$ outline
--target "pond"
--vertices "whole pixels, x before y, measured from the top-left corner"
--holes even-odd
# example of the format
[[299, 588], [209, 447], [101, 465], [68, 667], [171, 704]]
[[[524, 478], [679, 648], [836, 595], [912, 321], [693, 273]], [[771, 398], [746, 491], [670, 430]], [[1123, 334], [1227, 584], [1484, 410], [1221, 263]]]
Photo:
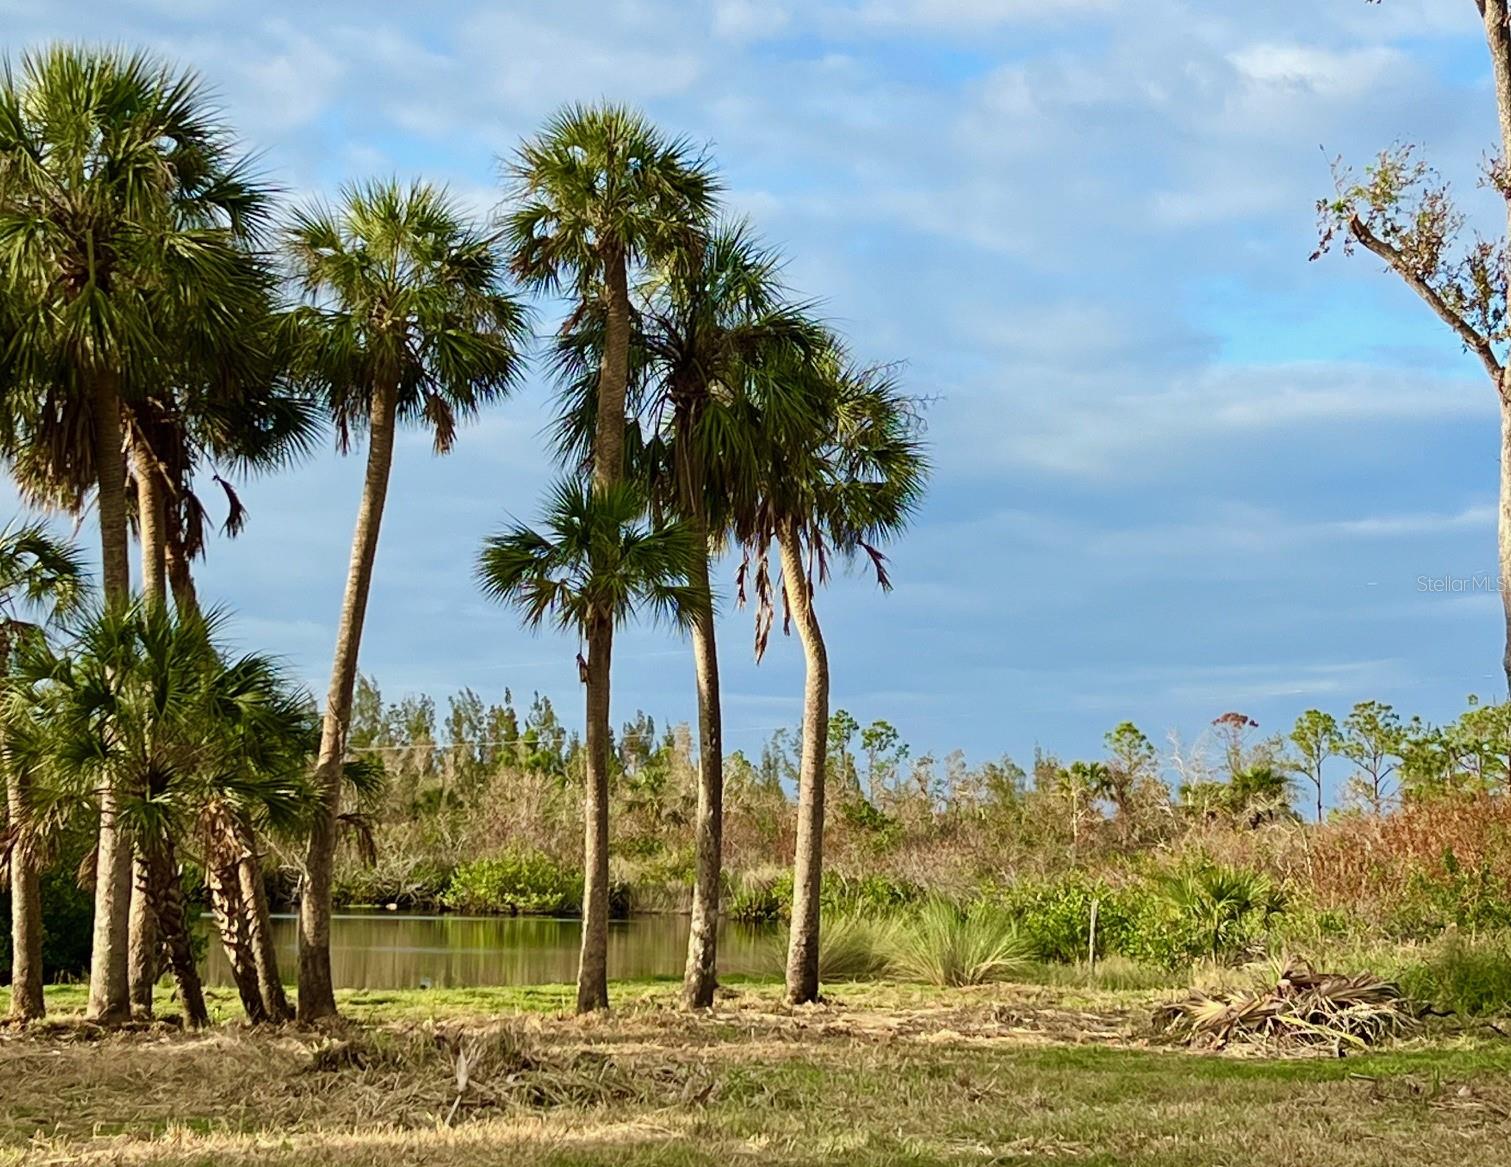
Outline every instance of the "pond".
[[[333, 916], [331, 941], [333, 974], [337, 988], [386, 989], [421, 987], [422, 983], [445, 988], [572, 982], [576, 976], [580, 937], [580, 920], [530, 917], [482, 917], [351, 911]], [[682, 975], [690, 924], [683, 915], [648, 915], [610, 922], [609, 973], [612, 980]], [[782, 931], [775, 927], [725, 923], [720, 930], [719, 969], [726, 974], [776, 972], [781, 968]], [[296, 971], [296, 919], [282, 913], [272, 918], [282, 976], [292, 982]], [[227, 961], [215, 935], [206, 949], [205, 979], [211, 985], [232, 985]]]

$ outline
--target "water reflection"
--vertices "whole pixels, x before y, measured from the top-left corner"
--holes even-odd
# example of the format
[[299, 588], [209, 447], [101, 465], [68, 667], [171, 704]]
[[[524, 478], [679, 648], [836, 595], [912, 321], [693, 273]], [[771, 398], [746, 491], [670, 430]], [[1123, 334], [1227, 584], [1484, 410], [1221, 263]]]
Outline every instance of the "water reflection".
[[[337, 988], [416, 988], [424, 981], [438, 988], [566, 982], [575, 979], [580, 941], [580, 921], [518, 917], [483, 917], [414, 915], [383, 912], [343, 912], [332, 919], [332, 966]], [[680, 975], [684, 966], [689, 928], [687, 916], [657, 915], [610, 923], [609, 975], [613, 979]], [[781, 940], [775, 929], [727, 923], [721, 928], [719, 968], [724, 973], [768, 972], [780, 966], [771, 953]], [[277, 915], [273, 921], [282, 975], [292, 981], [296, 967], [296, 921], [292, 915]], [[227, 961], [215, 937], [207, 947], [205, 977], [210, 985], [232, 985]]]

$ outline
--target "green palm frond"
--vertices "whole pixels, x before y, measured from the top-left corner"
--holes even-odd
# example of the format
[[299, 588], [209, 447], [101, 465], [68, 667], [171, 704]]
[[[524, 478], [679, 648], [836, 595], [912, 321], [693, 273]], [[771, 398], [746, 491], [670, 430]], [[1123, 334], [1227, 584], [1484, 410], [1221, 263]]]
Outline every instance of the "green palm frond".
[[479, 556], [476, 574], [484, 595], [518, 609], [532, 628], [547, 624], [578, 632], [598, 613], [621, 625], [639, 610], [676, 625], [684, 623], [691, 610], [691, 593], [685, 581], [696, 546], [686, 525], [676, 522], [656, 522], [647, 517], [645, 496], [636, 484], [627, 483], [594, 492], [575, 480], [558, 483], [549, 496], [539, 529], [517, 524], [487, 539]]
[[525, 304], [505, 288], [505, 261], [496, 237], [467, 220], [445, 189], [421, 182], [377, 181], [345, 187], [338, 205], [315, 202], [293, 211], [283, 233], [285, 255], [304, 302], [280, 320], [280, 339], [301, 382], [321, 397], [344, 445], [367, 424], [375, 384], [386, 381], [397, 387], [399, 420], [428, 427], [438, 452], [449, 450], [458, 424], [515, 389], [523, 372], [523, 352], [530, 330]]
[[629, 262], [655, 261], [685, 247], [710, 216], [719, 186], [706, 156], [684, 139], [664, 137], [641, 113], [623, 105], [571, 105], [552, 115], [539, 134], [523, 143], [504, 167], [512, 208], [501, 217], [517, 278], [552, 293], [568, 285], [584, 301], [592, 298], [606, 256], [619, 255]]

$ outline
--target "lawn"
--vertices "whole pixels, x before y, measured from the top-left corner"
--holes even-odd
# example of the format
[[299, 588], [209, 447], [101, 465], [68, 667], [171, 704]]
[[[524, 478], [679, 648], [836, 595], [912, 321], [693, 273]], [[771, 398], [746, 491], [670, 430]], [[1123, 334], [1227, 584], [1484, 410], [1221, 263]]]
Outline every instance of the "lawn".
[[[1345, 1058], [1198, 1054], [1153, 1043], [1147, 1027], [1152, 994], [1013, 985], [940, 991], [896, 984], [838, 987], [824, 1006], [789, 1011], [769, 984], [733, 984], [710, 1016], [691, 1018], [676, 1009], [674, 984], [640, 982], [616, 986], [614, 1014], [580, 1021], [565, 1014], [569, 987], [344, 994], [349, 1026], [331, 1035], [296, 1030], [250, 1033], [228, 1023], [198, 1036], [157, 1029], [102, 1038], [66, 1017], [37, 1033], [0, 1032], [0, 1163], [325, 1164], [689, 1165], [694, 1164], [1240, 1164], [1253, 1167], [1503, 1164], [1511, 1134], [1511, 1046], [1488, 1028], [1417, 1039], [1368, 1056]], [[63, 987], [49, 996], [56, 1013], [78, 1010], [81, 990]], [[215, 1007], [229, 1017], [235, 1002], [218, 992]], [[458, 1063], [467, 1067], [468, 1085], [458, 1094]]]

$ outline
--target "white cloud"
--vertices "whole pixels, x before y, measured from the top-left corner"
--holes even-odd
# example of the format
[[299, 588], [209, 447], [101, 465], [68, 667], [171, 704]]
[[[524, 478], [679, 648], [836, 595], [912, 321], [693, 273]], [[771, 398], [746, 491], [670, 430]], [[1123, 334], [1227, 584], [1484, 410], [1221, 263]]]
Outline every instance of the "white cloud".
[[713, 16], [713, 30], [715, 35], [734, 41], [755, 41], [779, 35], [790, 24], [790, 14], [785, 8], [768, 0], [715, 0]]

